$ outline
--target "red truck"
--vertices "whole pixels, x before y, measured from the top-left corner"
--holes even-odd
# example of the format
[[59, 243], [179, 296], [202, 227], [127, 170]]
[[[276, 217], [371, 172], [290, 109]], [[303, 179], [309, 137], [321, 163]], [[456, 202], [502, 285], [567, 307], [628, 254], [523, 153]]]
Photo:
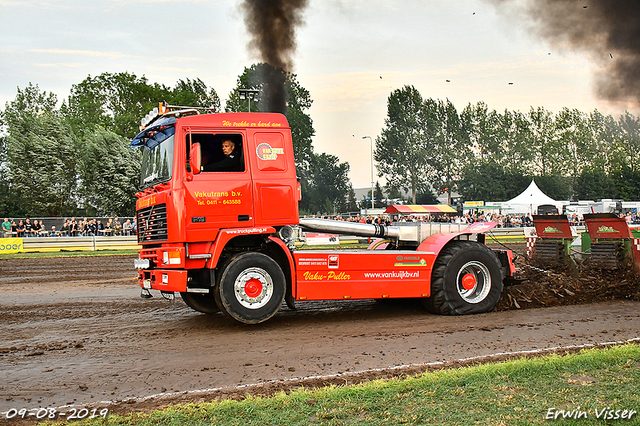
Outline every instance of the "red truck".
[[[298, 301], [358, 299], [420, 298], [429, 311], [442, 314], [466, 314], [488, 312], [500, 299], [504, 280], [516, 272], [510, 250], [490, 250], [484, 243], [484, 233], [493, 228], [496, 223], [477, 223], [456, 232], [443, 232], [426, 223], [404, 223], [388, 226], [299, 217], [298, 203], [302, 195], [295, 168], [291, 131], [284, 115], [271, 113], [206, 113], [194, 108], [161, 105], [144, 118], [141, 131], [131, 142], [131, 147], [144, 147], [136, 216], [138, 242], [143, 245], [135, 262], [143, 297], [152, 297], [150, 290], [158, 290], [170, 300], [177, 291], [187, 305], [199, 312], [212, 313], [220, 311], [242, 323], [260, 323], [275, 315], [284, 301], [293, 309]], [[333, 250], [296, 250], [296, 242], [303, 238], [303, 230], [308, 230], [382, 238], [369, 249]]]

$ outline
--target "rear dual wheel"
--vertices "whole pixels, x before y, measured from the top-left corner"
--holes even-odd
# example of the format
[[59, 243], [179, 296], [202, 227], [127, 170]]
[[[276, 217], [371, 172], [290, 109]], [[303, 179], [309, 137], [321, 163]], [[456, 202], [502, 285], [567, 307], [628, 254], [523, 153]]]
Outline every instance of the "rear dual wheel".
[[431, 285], [431, 296], [423, 301], [424, 306], [432, 313], [451, 315], [457, 315], [481, 313], [491, 311], [499, 301], [503, 287], [501, 266], [495, 254], [483, 244], [471, 241], [453, 241], [441, 251], [433, 267]]
[[224, 313], [240, 322], [248, 324], [255, 324], [265, 321], [273, 316], [279, 309], [285, 297], [285, 277], [279, 265], [270, 257], [262, 253], [254, 252], [249, 252], [236, 255], [227, 261], [214, 291], [215, 298], [218, 305]]

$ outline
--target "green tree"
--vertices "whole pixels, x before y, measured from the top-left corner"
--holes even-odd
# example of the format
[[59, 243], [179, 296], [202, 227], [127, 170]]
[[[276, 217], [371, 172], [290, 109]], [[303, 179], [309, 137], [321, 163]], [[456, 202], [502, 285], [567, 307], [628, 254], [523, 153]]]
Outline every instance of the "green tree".
[[576, 177], [576, 182], [575, 186], [576, 190], [575, 197], [580, 200], [595, 200], [605, 198], [612, 198], [612, 195], [616, 189], [613, 181], [607, 174], [600, 170], [592, 170], [584, 169], [580, 175]]
[[467, 152], [468, 159], [476, 163], [489, 164], [495, 164], [503, 168], [508, 173], [526, 173], [531, 157], [529, 144], [530, 138], [530, 123], [522, 113], [505, 110], [502, 114], [495, 111], [488, 111], [487, 105], [480, 101], [477, 105], [468, 105], [460, 115], [462, 124], [468, 136], [470, 151]]
[[503, 129], [499, 114], [494, 111], [489, 112], [487, 106], [484, 102], [480, 102], [476, 105], [467, 105], [461, 113], [461, 120], [467, 124], [469, 146], [475, 153], [476, 158], [482, 162], [491, 161], [499, 162], [504, 156], [505, 147], [504, 142], [506, 138], [502, 131]]
[[346, 208], [343, 212], [354, 212], [359, 210], [357, 203], [357, 201], [354, 189], [350, 185], [347, 197], [347, 203]]
[[380, 182], [376, 182], [375, 186], [374, 195], [374, 204], [376, 208], [380, 208], [388, 206], [387, 205], [383, 192], [382, 188], [379, 183]]
[[610, 177], [615, 186], [615, 191], [612, 196], [611, 193], [605, 198], [621, 198], [627, 200], [640, 200], [640, 171], [634, 170], [629, 166], [625, 166], [611, 173]]
[[[303, 188], [303, 198], [300, 204], [300, 209], [313, 214], [319, 211], [322, 213], [331, 213], [342, 212], [347, 209], [347, 196], [351, 187], [348, 178], [348, 173], [350, 168], [348, 163], [340, 163], [338, 157], [325, 153], [314, 155], [312, 162], [309, 175], [310, 179], [305, 180], [305, 185]], [[331, 205], [332, 209], [327, 209], [327, 205]]]
[[414, 86], [404, 86], [403, 88], [394, 90], [388, 98], [387, 115], [381, 135], [376, 138], [376, 145], [374, 153], [374, 158], [377, 164], [379, 176], [386, 176], [389, 186], [411, 191], [411, 198], [415, 204], [418, 192], [424, 192], [428, 187], [429, 180], [433, 175], [433, 170], [429, 162], [427, 123], [423, 98]]
[[200, 79], [190, 80], [179, 80], [173, 89], [157, 83], [151, 84], [144, 76], [139, 78], [134, 74], [126, 72], [121, 73], [104, 73], [94, 77], [89, 76], [79, 84], [72, 86], [71, 93], [66, 103], [62, 105], [61, 110], [68, 118], [76, 131], [80, 134], [93, 131], [94, 127], [100, 126], [121, 136], [131, 138], [138, 133], [140, 119], [160, 102], [165, 101], [173, 105], [208, 107], [220, 108], [220, 101], [215, 90], [206, 86]]
[[[15, 125], [9, 124], [10, 132], [6, 139], [8, 175], [11, 185], [11, 196], [15, 198], [20, 207], [18, 210], [30, 215], [59, 216], [75, 212], [77, 202], [75, 191], [77, 184], [78, 142], [68, 125], [55, 113], [46, 113], [32, 117], [22, 116]], [[24, 121], [28, 121], [29, 131], [25, 132], [14, 130], [26, 127]]]
[[72, 86], [70, 95], [66, 103], [62, 105], [61, 110], [69, 119], [75, 129], [79, 134], [92, 131], [95, 126], [100, 126], [122, 136], [131, 138], [138, 133], [139, 120], [162, 100], [165, 100], [170, 92], [167, 87], [158, 85], [150, 85], [145, 77], [139, 78], [134, 74], [126, 72], [120, 73], [104, 73], [94, 77], [89, 76], [80, 83]]
[[2, 115], [2, 124], [7, 127], [7, 132], [16, 131], [28, 131], [29, 125], [31, 120], [40, 115], [53, 113], [56, 111], [57, 97], [55, 94], [40, 90], [39, 86], [30, 82], [25, 89], [17, 88], [17, 94], [15, 99], [7, 104], [5, 110]]
[[555, 117], [555, 129], [559, 143], [563, 146], [566, 150], [568, 164], [566, 169], [568, 174], [575, 176], [580, 174], [584, 165], [581, 156], [581, 152], [588, 150], [591, 145], [586, 128], [586, 115], [578, 110], [574, 109], [563, 108]]
[[612, 116], [604, 116], [599, 111], [595, 110], [585, 117], [584, 130], [584, 134], [580, 134], [578, 144], [576, 148], [576, 157], [580, 166], [578, 175], [585, 171], [595, 171], [603, 173], [607, 173], [613, 163], [616, 144], [619, 139], [619, 126]]
[[129, 140], [102, 128], [98, 127], [85, 137], [82, 150], [82, 162], [80, 176], [81, 183], [79, 192], [88, 209], [95, 215], [124, 216], [132, 216], [135, 211], [135, 194], [137, 190], [140, 171], [140, 150], [133, 150], [129, 148]]
[[401, 200], [405, 201], [403, 196], [399, 189], [388, 185], [385, 187], [386, 195], [387, 199], [392, 200]]
[[47, 215], [76, 214], [77, 202], [86, 202], [95, 213], [129, 215], [134, 211], [136, 182], [139, 176], [139, 151], [128, 150], [128, 138], [137, 133], [139, 119], [160, 101], [164, 100], [171, 104], [220, 108], [220, 102], [215, 90], [209, 88], [199, 79], [179, 80], [173, 90], [158, 84], [150, 84], [147, 80], [129, 73], [105, 74], [95, 77], [89, 77], [79, 84], [73, 86], [70, 97], [60, 110], [56, 110], [57, 99], [54, 94], [41, 91], [37, 85], [30, 84], [26, 89], [19, 89], [15, 100], [8, 103], [0, 118], [3, 133], [0, 139], [0, 210], [8, 215]]
[[430, 190], [426, 190], [423, 192], [421, 192], [417, 194], [416, 199], [416, 204], [421, 205], [434, 204], [438, 204], [438, 200], [435, 194]]
[[544, 176], [529, 176], [528, 180], [529, 184], [533, 178], [540, 189], [540, 190], [550, 197], [556, 200], [568, 200], [571, 196], [572, 191], [571, 188], [571, 180], [569, 177], [561, 175], [548, 175]]
[[625, 160], [625, 164], [631, 172], [636, 172], [640, 171], [640, 119], [627, 112], [620, 117], [619, 123], [620, 133], [621, 131], [619, 149], [622, 155]]
[[[457, 188], [464, 199], [505, 201], [518, 194], [535, 178], [542, 190], [555, 199], [572, 199], [578, 197], [600, 198], [621, 197], [632, 200], [640, 191], [637, 175], [640, 167], [640, 120], [627, 112], [616, 121], [613, 117], [603, 115], [597, 111], [587, 114], [575, 109], [565, 108], [555, 115], [541, 107], [532, 109], [526, 113], [506, 110], [502, 113], [490, 111], [482, 101], [475, 105], [470, 104], [457, 116], [452, 104], [448, 101], [427, 99], [420, 118], [411, 123], [414, 133], [424, 130], [430, 155], [428, 170], [435, 189], [441, 190]], [[414, 118], [419, 116], [418, 112], [412, 112]]]
[[4, 119], [4, 112], [0, 109], [0, 217], [6, 217], [16, 213], [10, 204], [11, 197], [10, 196], [10, 185], [7, 173], [8, 171], [6, 161], [6, 141], [5, 137], [6, 127]]
[[6, 198], [0, 204], [5, 206], [11, 214], [58, 216], [64, 213], [75, 210], [74, 190], [76, 186], [78, 142], [68, 125], [56, 111], [57, 98], [54, 94], [43, 91], [36, 85], [30, 84], [24, 89], [18, 88], [15, 100], [7, 104], [3, 116], [3, 122], [6, 127], [6, 136], [4, 140], [5, 156], [1, 166], [7, 182], [2, 190]]
[[[629, 200], [638, 199], [633, 195], [638, 193], [638, 144], [638, 119], [627, 112], [617, 121], [611, 116], [604, 116], [596, 110], [589, 115], [586, 126], [590, 144], [580, 151], [584, 162], [582, 176], [576, 185], [576, 192], [582, 195], [586, 194], [590, 195], [589, 199], [598, 198], [623, 198]], [[595, 185], [594, 190], [585, 185]]]
[[531, 166], [535, 175], [544, 176], [565, 175], [567, 172], [568, 149], [562, 143], [556, 132], [556, 126], [553, 114], [541, 107], [534, 109], [533, 107], [529, 112], [528, 117], [530, 124], [530, 136], [529, 145], [532, 151], [532, 162]]
[[462, 199], [470, 201], [506, 201], [516, 196], [528, 186], [531, 180], [530, 178], [519, 174], [513, 174], [500, 165], [493, 162], [483, 162], [485, 163], [468, 164], [463, 171], [462, 178], [458, 186]]
[[216, 112], [221, 112], [220, 99], [215, 89], [209, 87], [199, 78], [192, 80], [188, 79], [183, 80], [179, 79], [166, 100], [169, 104], [182, 106], [203, 107], [209, 107]]
[[432, 130], [428, 131], [430, 138], [429, 144], [430, 160], [434, 170], [435, 179], [434, 186], [439, 193], [447, 193], [447, 204], [451, 205], [451, 194], [455, 190], [465, 163], [471, 157], [471, 141], [470, 137], [472, 121], [468, 120], [466, 116], [460, 117], [455, 107], [449, 100], [443, 101], [437, 101], [430, 99], [425, 102], [426, 108], [431, 111], [428, 116], [434, 116], [434, 119], [428, 120], [427, 125], [436, 127]]
[[497, 114], [496, 117], [497, 134], [500, 135], [501, 145], [503, 145], [503, 153], [500, 159], [499, 164], [504, 168], [507, 173], [514, 175], [522, 175], [531, 173], [530, 165], [532, 161], [534, 154], [530, 144], [531, 131], [530, 127], [530, 123], [525, 114], [518, 111], [511, 111], [505, 110], [504, 114]]
[[[6, 151], [6, 140], [5, 136], [0, 136], [0, 218], [23, 214], [18, 207], [15, 198], [11, 196], [12, 191], [8, 174], [8, 169]], [[0, 129], [2, 126], [2, 120], [0, 115]]]
[[[383, 190], [378, 181], [374, 187], [373, 204], [374, 208], [380, 208], [387, 207], [388, 203], [386, 202]], [[372, 191], [368, 189], [366, 197], [362, 201], [362, 206], [367, 208], [371, 208], [372, 204]]]

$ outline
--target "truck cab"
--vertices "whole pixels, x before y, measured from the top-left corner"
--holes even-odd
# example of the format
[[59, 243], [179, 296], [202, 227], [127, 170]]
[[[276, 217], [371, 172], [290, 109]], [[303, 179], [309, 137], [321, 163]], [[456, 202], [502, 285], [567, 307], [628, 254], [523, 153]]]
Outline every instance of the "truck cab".
[[[136, 220], [138, 240], [143, 247], [137, 266], [143, 288], [160, 290], [168, 294], [172, 292], [188, 293], [209, 292], [212, 277], [207, 276], [215, 266], [211, 264], [214, 254], [219, 262], [222, 252], [215, 253], [214, 243], [219, 239], [221, 230], [225, 230], [225, 239], [232, 235], [240, 237], [242, 245], [264, 245], [264, 235], [273, 232], [278, 227], [298, 224], [298, 204], [300, 189], [296, 176], [290, 128], [285, 117], [280, 114], [261, 113], [199, 114], [191, 109], [168, 110], [161, 104], [158, 112], [150, 123], [132, 141], [131, 147], [143, 147], [140, 188], [136, 205]], [[226, 155], [222, 145], [233, 146], [232, 152]]]

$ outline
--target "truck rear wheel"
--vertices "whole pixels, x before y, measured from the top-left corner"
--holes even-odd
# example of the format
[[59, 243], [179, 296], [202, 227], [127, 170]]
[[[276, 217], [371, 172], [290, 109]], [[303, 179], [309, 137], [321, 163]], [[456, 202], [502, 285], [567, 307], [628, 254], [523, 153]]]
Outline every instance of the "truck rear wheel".
[[492, 251], [482, 244], [470, 241], [453, 241], [443, 249], [436, 260], [432, 273], [431, 288], [431, 296], [423, 301], [424, 306], [432, 313], [451, 315], [457, 315], [481, 313], [490, 311], [499, 301], [503, 287], [501, 267], [497, 258]]
[[224, 313], [240, 322], [248, 324], [255, 324], [265, 321], [273, 316], [279, 309], [285, 297], [285, 277], [279, 265], [271, 258], [265, 254], [254, 252], [240, 254], [231, 258], [225, 265], [217, 285], [214, 291], [217, 303]]
[[208, 314], [218, 313], [220, 310], [217, 304], [213, 293], [208, 293], [204, 294], [200, 293], [194, 293], [180, 292], [181, 296], [184, 302], [191, 308], [196, 311]]

